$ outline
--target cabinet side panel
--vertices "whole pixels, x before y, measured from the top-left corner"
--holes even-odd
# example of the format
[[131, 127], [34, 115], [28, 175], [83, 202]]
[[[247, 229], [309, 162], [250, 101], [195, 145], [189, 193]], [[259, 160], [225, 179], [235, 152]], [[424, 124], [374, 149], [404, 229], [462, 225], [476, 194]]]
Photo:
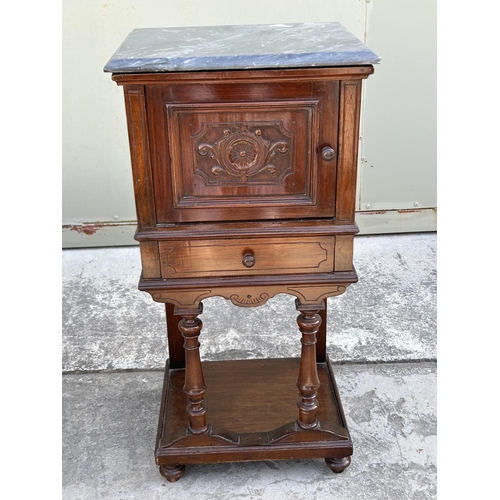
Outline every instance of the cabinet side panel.
[[140, 247], [142, 266], [143, 277], [147, 279], [156, 278], [161, 278], [160, 261], [158, 243], [155, 241], [149, 241], [147, 242], [141, 242]]
[[357, 166], [359, 134], [359, 126], [361, 91], [361, 80], [357, 81], [342, 81], [340, 88], [339, 135], [339, 151], [338, 166], [336, 212], [336, 218], [338, 222], [347, 223], [354, 221]]
[[124, 86], [124, 90], [132, 169], [133, 174], [134, 190], [138, 224], [139, 228], [147, 228], [154, 227], [156, 220], [153, 191], [149, 145], [149, 139], [147, 125], [147, 119], [144, 86]]
[[353, 249], [354, 235], [337, 235], [335, 238], [335, 265], [334, 270], [337, 272], [344, 272], [353, 270]]

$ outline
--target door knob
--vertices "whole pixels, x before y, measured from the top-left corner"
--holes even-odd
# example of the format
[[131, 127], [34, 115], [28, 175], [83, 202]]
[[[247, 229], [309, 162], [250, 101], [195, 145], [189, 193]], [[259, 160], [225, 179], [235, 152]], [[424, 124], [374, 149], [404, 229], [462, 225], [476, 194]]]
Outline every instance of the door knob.
[[328, 146], [322, 148], [321, 155], [323, 159], [323, 160], [328, 161], [332, 160], [335, 156], [335, 150], [332, 148]]
[[255, 262], [255, 258], [253, 254], [251, 253], [246, 253], [243, 257], [242, 262], [245, 267], [250, 268], [254, 266]]

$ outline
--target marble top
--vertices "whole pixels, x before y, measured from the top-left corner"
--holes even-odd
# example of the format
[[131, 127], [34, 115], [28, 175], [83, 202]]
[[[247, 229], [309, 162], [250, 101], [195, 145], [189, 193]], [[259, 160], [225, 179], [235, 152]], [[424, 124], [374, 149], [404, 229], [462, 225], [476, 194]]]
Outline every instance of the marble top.
[[378, 63], [380, 58], [345, 28], [339, 22], [324, 23], [277, 24], [261, 25], [236, 25], [168, 28], [142, 28], [133, 30], [104, 67], [104, 72], [123, 73], [184, 71], [272, 68], [362, 65]]

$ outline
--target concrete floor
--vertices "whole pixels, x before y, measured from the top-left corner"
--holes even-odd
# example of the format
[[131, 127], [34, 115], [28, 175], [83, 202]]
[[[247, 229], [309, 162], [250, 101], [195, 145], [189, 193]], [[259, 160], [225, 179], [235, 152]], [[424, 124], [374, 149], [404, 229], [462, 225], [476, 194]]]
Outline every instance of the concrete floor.
[[[190, 466], [177, 483], [167, 483], [158, 473], [153, 457], [164, 362], [168, 354], [165, 340], [163, 306], [136, 289], [141, 266], [138, 247], [63, 250], [63, 499], [187, 499], [321, 499], [420, 500], [437, 498], [436, 457], [436, 233], [379, 236], [358, 236], [355, 241], [355, 265], [361, 280], [347, 289], [345, 294], [328, 301], [328, 352], [335, 365], [335, 373], [354, 446], [353, 462], [342, 474], [334, 475], [322, 460], [281, 461]], [[258, 309], [236, 308], [222, 298], [204, 299], [203, 330], [200, 338], [202, 360], [299, 356], [300, 348], [293, 297], [279, 295]]]

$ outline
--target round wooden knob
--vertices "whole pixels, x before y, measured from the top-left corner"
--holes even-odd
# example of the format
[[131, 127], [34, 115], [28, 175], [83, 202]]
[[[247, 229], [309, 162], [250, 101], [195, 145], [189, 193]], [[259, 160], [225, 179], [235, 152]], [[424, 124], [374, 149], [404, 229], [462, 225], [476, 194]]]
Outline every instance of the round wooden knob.
[[335, 150], [332, 148], [328, 146], [327, 146], [322, 149], [321, 154], [322, 158], [326, 161], [328, 161], [332, 160], [335, 156]]
[[255, 263], [255, 259], [254, 255], [250, 253], [246, 253], [243, 257], [242, 262], [245, 267], [249, 268], [253, 267]]

